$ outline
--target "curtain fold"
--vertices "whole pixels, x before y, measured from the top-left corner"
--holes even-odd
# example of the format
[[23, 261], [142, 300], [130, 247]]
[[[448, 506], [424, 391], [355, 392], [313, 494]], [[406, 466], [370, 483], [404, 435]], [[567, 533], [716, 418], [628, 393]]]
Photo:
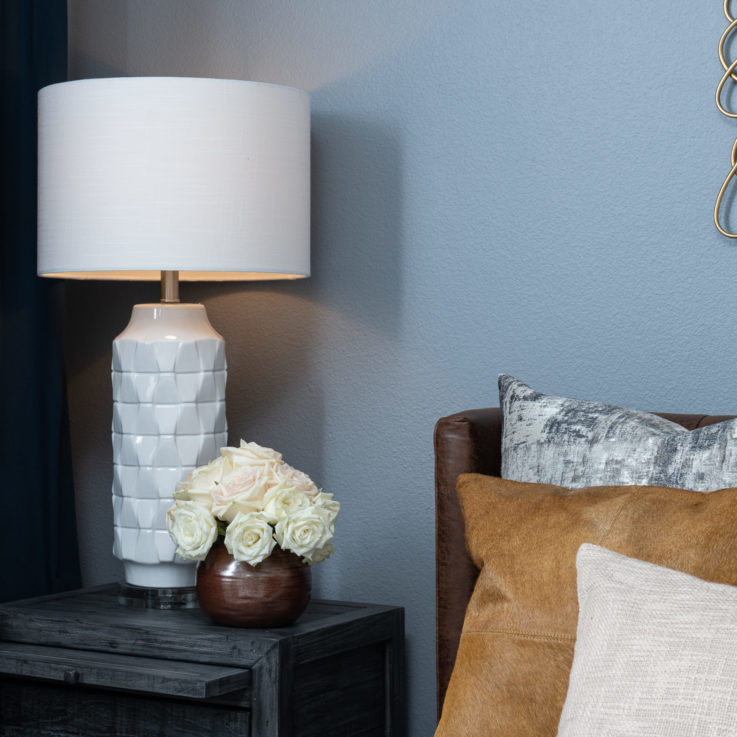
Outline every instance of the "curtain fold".
[[67, 12], [65, 0], [0, 0], [0, 57], [2, 61], [2, 113], [0, 121], [0, 595], [2, 602], [80, 586], [79, 566], [61, 338], [61, 284], [36, 277], [36, 93], [42, 86], [66, 80], [67, 54]]

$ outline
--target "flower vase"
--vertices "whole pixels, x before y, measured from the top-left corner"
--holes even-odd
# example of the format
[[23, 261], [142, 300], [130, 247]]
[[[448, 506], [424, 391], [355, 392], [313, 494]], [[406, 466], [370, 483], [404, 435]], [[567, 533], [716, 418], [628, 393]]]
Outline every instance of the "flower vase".
[[218, 538], [204, 559], [197, 567], [196, 592], [200, 607], [216, 624], [238, 627], [279, 627], [291, 624], [300, 616], [308, 604], [311, 593], [311, 569], [295, 554], [275, 546], [271, 554], [262, 562], [254, 566], [242, 561], [235, 560], [224, 545], [222, 538]]

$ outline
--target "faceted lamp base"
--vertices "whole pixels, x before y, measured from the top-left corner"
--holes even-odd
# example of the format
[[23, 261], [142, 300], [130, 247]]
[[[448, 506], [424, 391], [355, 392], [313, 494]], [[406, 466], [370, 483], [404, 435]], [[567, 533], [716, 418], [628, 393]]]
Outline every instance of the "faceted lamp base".
[[[114, 554], [124, 562], [126, 591], [131, 588], [157, 589], [194, 588], [196, 563], [175, 557], [175, 546], [166, 529], [166, 510], [174, 504], [173, 494], [178, 484], [196, 467], [208, 463], [219, 455], [219, 449], [227, 444], [225, 409], [226, 364], [223, 338], [211, 327], [203, 305], [158, 303], [135, 305], [129, 324], [113, 343], [112, 379], [114, 404], [112, 434], [114, 470], [113, 482]], [[143, 600], [166, 601], [166, 595], [145, 595]]]

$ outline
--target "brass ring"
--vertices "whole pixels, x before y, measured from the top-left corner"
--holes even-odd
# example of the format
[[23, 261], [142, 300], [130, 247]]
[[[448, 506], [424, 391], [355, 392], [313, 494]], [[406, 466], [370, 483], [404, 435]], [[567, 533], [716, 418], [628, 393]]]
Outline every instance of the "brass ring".
[[728, 238], [737, 239], [737, 234], [729, 232], [721, 226], [719, 218], [722, 201], [729, 183], [737, 174], [737, 138], [732, 148], [731, 158], [732, 166], [730, 171], [725, 178], [719, 191], [714, 208], [713, 217], [715, 225], [721, 234]]
[[[718, 46], [718, 53], [721, 65], [725, 71], [728, 67], [725, 56], [724, 49], [727, 39], [730, 34], [737, 26], [737, 19], [731, 21], [728, 27], [726, 28], [721, 37]], [[737, 75], [731, 74], [732, 78], [737, 82]]]
[[717, 108], [726, 116], [732, 118], [737, 118], [737, 113], [733, 113], [726, 110], [722, 104], [720, 99], [723, 88], [728, 78], [735, 76], [732, 73], [737, 66], [737, 59], [735, 59], [726, 70], [717, 86], [715, 94], [715, 100]]

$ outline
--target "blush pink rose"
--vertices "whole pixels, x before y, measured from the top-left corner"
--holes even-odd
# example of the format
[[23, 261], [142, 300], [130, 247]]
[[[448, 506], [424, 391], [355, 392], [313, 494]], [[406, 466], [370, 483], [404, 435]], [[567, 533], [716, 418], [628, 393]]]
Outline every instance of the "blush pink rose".
[[296, 469], [284, 462], [275, 465], [272, 469], [272, 473], [277, 485], [287, 483], [312, 498], [316, 497], [320, 492], [318, 488], [308, 475]]
[[232, 472], [223, 478], [220, 484], [211, 492], [213, 500], [212, 511], [219, 519], [230, 523], [239, 512], [247, 513], [262, 510], [264, 496], [268, 488], [267, 478], [261, 468], [244, 466]]

